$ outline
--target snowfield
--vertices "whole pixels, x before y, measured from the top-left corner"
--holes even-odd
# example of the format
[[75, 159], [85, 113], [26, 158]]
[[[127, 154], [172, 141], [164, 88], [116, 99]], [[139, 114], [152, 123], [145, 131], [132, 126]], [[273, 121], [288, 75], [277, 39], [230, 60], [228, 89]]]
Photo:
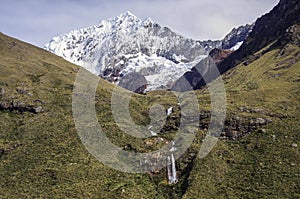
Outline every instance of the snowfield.
[[166, 89], [175, 81], [187, 71], [188, 71], [202, 59], [206, 57], [208, 53], [204, 50], [199, 41], [185, 38], [171, 31], [169, 28], [161, 26], [150, 18], [142, 20], [132, 14], [128, 12], [117, 17], [102, 21], [97, 25], [78, 30], [74, 30], [69, 33], [60, 35], [54, 38], [44, 46], [45, 49], [60, 56], [73, 63], [83, 67], [92, 73], [101, 76], [114, 83], [118, 84], [120, 78], [125, 75], [132, 72], [137, 72], [145, 76], [148, 83], [147, 90]]

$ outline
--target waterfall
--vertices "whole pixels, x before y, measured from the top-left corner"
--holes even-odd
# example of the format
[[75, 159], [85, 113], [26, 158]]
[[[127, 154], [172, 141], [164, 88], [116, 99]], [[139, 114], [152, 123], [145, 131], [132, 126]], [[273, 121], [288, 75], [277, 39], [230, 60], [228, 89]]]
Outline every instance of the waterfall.
[[175, 159], [173, 154], [171, 154], [171, 158], [172, 170], [172, 178], [173, 182], [171, 183], [176, 183], [178, 181], [177, 177], [176, 168]]
[[171, 166], [171, 159], [169, 155], [167, 158], [167, 171], [168, 179], [169, 183], [171, 183], [173, 179], [172, 171]]
[[166, 112], [167, 116], [168, 116], [173, 113], [173, 107], [171, 107], [167, 109]]
[[[176, 170], [176, 166], [174, 154], [171, 152], [173, 152], [177, 149], [173, 146], [170, 151], [171, 153], [171, 155], [167, 157], [167, 172], [169, 184], [174, 184], [178, 182]], [[173, 144], [174, 146], [174, 143]]]

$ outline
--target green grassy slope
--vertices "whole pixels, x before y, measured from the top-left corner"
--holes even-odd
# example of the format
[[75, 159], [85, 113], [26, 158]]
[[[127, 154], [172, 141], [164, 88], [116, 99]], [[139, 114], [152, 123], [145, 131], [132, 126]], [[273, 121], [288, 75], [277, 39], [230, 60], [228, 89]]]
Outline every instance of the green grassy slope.
[[[103, 198], [141, 198], [145, 196], [155, 198], [161, 198], [159, 191], [149, 175], [135, 175], [119, 172], [105, 166], [89, 154], [81, 143], [76, 131], [72, 116], [72, 91], [78, 67], [50, 53], [30, 45], [0, 34], [0, 86], [2, 93], [0, 101], [9, 105], [14, 103], [16, 107], [42, 107], [43, 111], [36, 114], [27, 111], [17, 110], [0, 110], [0, 198], [24, 198], [29, 197], [54, 198], [80, 198], [84, 197]], [[99, 109], [110, 107], [109, 103], [113, 86], [105, 81], [100, 80], [97, 94], [99, 99], [97, 103]], [[132, 100], [137, 109], [143, 110], [138, 100]], [[134, 116], [141, 118], [141, 113], [132, 111]], [[99, 119], [101, 115], [108, 112], [99, 112]], [[119, 142], [121, 146], [125, 138]]]
[[[0, 34], [0, 114], [0, 198], [139, 198], [285, 198], [299, 198], [300, 183], [299, 150], [300, 143], [299, 108], [299, 84], [300, 80], [299, 47], [289, 44], [284, 51], [273, 50], [246, 66], [240, 65], [224, 75], [228, 106], [226, 126], [231, 126], [236, 117], [250, 119], [267, 118], [273, 121], [266, 126], [260, 127], [244, 137], [234, 140], [220, 140], [217, 145], [207, 157], [200, 159], [195, 156], [200, 147], [206, 131], [200, 130], [191, 148], [176, 162], [180, 181], [175, 185], [167, 185], [166, 172], [162, 170], [155, 174], [130, 174], [117, 171], [105, 166], [88, 153], [79, 139], [72, 116], [72, 98], [73, 84], [79, 68], [50, 53], [30, 45]], [[154, 143], [153, 138], [143, 139], [134, 138], [122, 132], [115, 123], [110, 108], [111, 92], [116, 87], [100, 79], [96, 94], [96, 108], [98, 119], [109, 138], [117, 145], [131, 151], [147, 152], [161, 147], [174, 137], [179, 111], [176, 107], [174, 115], [177, 119], [168, 121], [165, 127], [166, 133], [158, 135], [166, 141], [150, 145], [145, 143]], [[148, 110], [154, 102], [158, 102], [166, 107], [177, 104], [175, 97], [171, 92], [156, 91], [143, 95], [133, 95], [130, 106], [131, 115], [137, 124], [149, 124]], [[196, 91], [201, 109], [210, 110], [210, 101], [207, 89]], [[127, 95], [126, 91], [120, 88], [117, 89]], [[291, 147], [295, 143], [299, 147]]]
[[[300, 47], [288, 44], [282, 49], [273, 50], [246, 66], [242, 64], [224, 74], [224, 79], [228, 101], [228, 114], [234, 114], [241, 117], [244, 116], [255, 117], [259, 116], [271, 119], [273, 122], [269, 124], [262, 130], [256, 131], [245, 137], [235, 141], [220, 141], [209, 156], [202, 160], [197, 159], [195, 163], [189, 179], [189, 187], [187, 192], [183, 198], [300, 198], [300, 154], [299, 150], [300, 140], [300, 100]], [[292, 146], [296, 143], [298, 147]]]

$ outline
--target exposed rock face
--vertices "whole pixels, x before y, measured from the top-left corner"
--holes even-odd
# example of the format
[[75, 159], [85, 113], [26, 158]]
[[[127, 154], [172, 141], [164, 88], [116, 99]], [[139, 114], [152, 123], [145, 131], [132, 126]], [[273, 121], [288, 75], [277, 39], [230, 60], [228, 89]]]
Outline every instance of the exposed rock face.
[[[299, 44], [300, 36], [299, 37], [300, 11], [300, 0], [281, 0], [277, 6], [271, 11], [267, 14], [263, 16], [256, 21], [252, 31], [238, 50], [232, 53], [225, 59], [218, 64], [218, 68], [220, 73], [222, 74], [229, 70], [245, 60], [245, 65], [252, 61], [256, 59], [256, 58], [253, 54], [258, 51], [270, 44], [274, 43], [270, 48], [270, 50], [277, 48], [283, 48], [286, 44], [290, 43]], [[186, 78], [191, 84], [190, 88], [197, 89], [206, 84], [199, 72], [196, 70], [200, 68], [198, 64], [190, 71], [184, 74], [178, 81], [182, 81], [181, 78]], [[202, 70], [209, 71], [210, 69], [206, 67], [206, 68]], [[175, 87], [177, 91], [178, 87], [178, 82]], [[187, 90], [186, 86], [183, 90]], [[250, 60], [250, 55], [252, 57]]]
[[45, 45], [45, 49], [58, 55], [73, 63], [81, 66], [93, 73], [109, 81], [117, 84], [122, 77], [132, 72], [137, 72], [143, 74], [148, 82], [148, 86], [147, 90], [154, 90], [159, 89], [163, 86], [167, 86], [169, 82], [173, 82], [198, 63], [207, 53], [202, 46], [199, 41], [189, 39], [177, 34], [168, 28], [160, 25], [150, 18], [143, 20], [128, 12], [107, 20], [103, 20], [97, 25], [82, 29], [69, 32], [53, 38], [49, 43]]
[[[217, 135], [221, 137], [220, 138], [224, 139], [233, 140], [237, 139], [254, 132], [263, 132], [265, 131], [264, 127], [269, 124], [273, 122], [273, 118], [277, 118], [277, 116], [262, 115], [262, 117], [245, 117], [239, 114], [237, 115], [228, 115], [224, 123], [223, 131], [222, 131], [221, 135]], [[206, 111], [202, 110], [204, 111], [200, 111], [199, 118], [199, 128], [206, 131], [209, 127], [211, 118], [211, 113], [210, 111]], [[177, 121], [173, 123], [180, 123], [180, 117], [176, 116], [175, 117], [171, 117], [170, 120], [172, 120]], [[179, 124], [178, 124], [175, 130], [181, 125]]]
[[123, 76], [119, 83], [120, 86], [128, 90], [138, 93], [144, 93], [145, 90], [147, 86], [147, 81], [145, 77], [139, 73], [135, 72], [127, 74], [128, 75]]
[[248, 36], [249, 34], [252, 30], [254, 26], [254, 24], [249, 25], [247, 24], [248, 25], [237, 27], [239, 28], [235, 28], [228, 34], [227, 34], [223, 40], [214, 40], [216, 41], [209, 40], [205, 41], [201, 41], [201, 43], [205, 49], [205, 50], [210, 51], [215, 48], [222, 49], [230, 49], [237, 45], [239, 42], [243, 42]]
[[213, 59], [216, 64], [222, 61], [230, 55], [233, 51], [231, 50], [225, 50], [216, 48], [212, 50], [211, 50], [209, 54], [212, 59]]
[[198, 89], [207, 83], [209, 83], [213, 80], [217, 78], [219, 74], [216, 70], [217, 69], [215, 64], [213, 60], [209, 57], [201, 61], [196, 66], [192, 68], [192, 70], [187, 72], [180, 78], [175, 82], [171, 90], [181, 92]]
[[[281, 47], [285, 45], [291, 41], [282, 39], [290, 29], [289, 28], [296, 24], [300, 24], [300, 0], [281, 0], [277, 6], [271, 11], [267, 14], [263, 16], [256, 21], [252, 31], [241, 47], [218, 65], [221, 73], [223, 73], [237, 64], [241, 62], [250, 55], [260, 50], [275, 41], [284, 41], [277, 43], [278, 45], [272, 47]], [[299, 37], [294, 38], [299, 41]]]
[[0, 88], [0, 98], [1, 96], [0, 103], [0, 111], [5, 111], [21, 113], [28, 112], [36, 114], [44, 111], [43, 106], [42, 108], [41, 104], [46, 104], [40, 100], [33, 100], [29, 98], [27, 98], [27, 96], [32, 97], [32, 94], [25, 89], [17, 89], [14, 91], [8, 89], [6, 92], [4, 88]]
[[120, 79], [129, 73], [136, 72], [144, 75], [147, 81], [147, 91], [161, 89], [169, 89], [172, 84], [186, 72], [189, 71], [206, 56], [210, 50], [215, 48], [236, 50], [245, 39], [252, 29], [253, 25], [247, 25], [235, 28], [222, 40], [214, 41], [198, 41], [182, 37], [166, 27], [161, 26], [150, 18], [142, 20], [132, 14], [128, 12], [117, 17], [102, 21], [97, 25], [82, 29], [73, 31], [53, 38], [49, 43], [45, 45], [46, 49], [64, 58], [69, 61], [81, 66], [93, 73], [115, 84], [119, 84]]
[[36, 114], [42, 112], [43, 110], [42, 106], [34, 107], [36, 106], [26, 104], [22, 102], [17, 101], [13, 101], [9, 102], [10, 101], [0, 101], [0, 110], [13, 111], [22, 113], [25, 112], [35, 113]]
[[283, 46], [287, 44], [287, 43], [292, 44], [294, 44], [300, 46], [300, 24], [296, 24], [287, 28], [286, 32], [283, 37], [282, 37], [272, 46]]
[[234, 118], [230, 118], [225, 121], [225, 126], [221, 135], [222, 140], [223, 139], [227, 139], [234, 140], [242, 137], [256, 131], [257, 131], [259, 128], [261, 133], [265, 130], [261, 128], [272, 122], [272, 120], [263, 118], [250, 118], [232, 117]]

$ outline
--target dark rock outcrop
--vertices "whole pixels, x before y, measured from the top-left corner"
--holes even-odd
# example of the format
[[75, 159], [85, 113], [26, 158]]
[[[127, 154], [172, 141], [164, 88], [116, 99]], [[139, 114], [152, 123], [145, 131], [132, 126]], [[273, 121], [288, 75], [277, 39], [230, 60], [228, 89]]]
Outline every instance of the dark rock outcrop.
[[[240, 48], [232, 53], [226, 58], [222, 62], [218, 63], [217, 67], [220, 73], [223, 74], [243, 61], [246, 66], [259, 57], [261, 55], [254, 55], [254, 53], [259, 51], [264, 48], [273, 43], [269, 50], [276, 48], [282, 49], [287, 44], [291, 43], [299, 45], [300, 35], [299, 37], [300, 11], [300, 0], [281, 0], [278, 5], [273, 8], [269, 13], [263, 16], [256, 21], [253, 29]], [[202, 76], [204, 74], [210, 79], [217, 76], [209, 74], [210, 69], [205, 65], [202, 69], [200, 63], [182, 76], [175, 84], [174, 89], [184, 91], [188, 90], [186, 86], [181, 87], [185, 89], [177, 89], [181, 86], [178, 85], [184, 77], [191, 85], [189, 88], [198, 89], [207, 83]], [[199, 70], [205, 71], [205, 73], [198, 73]], [[269, 52], [267, 50], [262, 53]]]
[[222, 61], [230, 55], [233, 51], [229, 50], [225, 50], [216, 48], [212, 50], [211, 50], [209, 54], [209, 56], [213, 59], [216, 64]]
[[222, 49], [230, 49], [236, 45], [237, 43], [242, 42], [246, 39], [251, 31], [252, 31], [254, 24], [248, 25], [249, 24], [232, 29], [232, 31], [228, 34], [227, 34], [223, 40], [219, 40], [211, 41], [213, 40], [202, 41], [200, 42], [207, 51], [210, 51], [215, 48]]
[[219, 71], [218, 73], [217, 68], [213, 60], [209, 57], [208, 57], [204, 59], [194, 67], [193, 67], [191, 71], [186, 72], [183, 76], [176, 81], [172, 87], [171, 90], [179, 92], [181, 92], [198, 89], [202, 86], [206, 84], [211, 82], [219, 76]]
[[[286, 34], [290, 27], [296, 24], [300, 24], [300, 0], [281, 0], [278, 5], [274, 7], [271, 11], [260, 18], [256, 21], [252, 31], [248, 37], [239, 49], [233, 53], [226, 59], [221, 62], [218, 66], [221, 73], [223, 73], [240, 63], [249, 56], [262, 49], [268, 45], [275, 41], [280, 41]], [[276, 43], [281, 45], [278, 45], [275, 47], [282, 47], [290, 41], [286, 39], [284, 42]]]
[[10, 101], [12, 102], [6, 101], [0, 101], [0, 110], [3, 111], [17, 112], [21, 113], [28, 112], [36, 114], [42, 112], [43, 110], [42, 106], [38, 106], [36, 107], [33, 105], [29, 105], [23, 102], [15, 101]]
[[272, 120], [267, 118], [248, 118], [236, 117], [232, 117], [227, 119], [226, 119], [224, 128], [222, 134], [219, 136], [223, 139], [235, 140], [237, 139], [245, 136], [260, 129], [260, 132], [266, 131], [262, 128], [270, 123], [272, 123]]
[[147, 87], [147, 81], [145, 77], [139, 73], [135, 72], [132, 72], [122, 77], [119, 82], [119, 86], [120, 86], [126, 89], [140, 94], [144, 93], [144, 92]]
[[247, 38], [252, 31], [254, 26], [254, 24], [249, 25], [249, 24], [244, 25], [246, 26], [241, 26], [237, 28], [235, 28], [229, 33], [231, 34], [226, 35], [222, 42], [222, 49], [230, 49], [236, 45], [237, 43], [242, 42]]

